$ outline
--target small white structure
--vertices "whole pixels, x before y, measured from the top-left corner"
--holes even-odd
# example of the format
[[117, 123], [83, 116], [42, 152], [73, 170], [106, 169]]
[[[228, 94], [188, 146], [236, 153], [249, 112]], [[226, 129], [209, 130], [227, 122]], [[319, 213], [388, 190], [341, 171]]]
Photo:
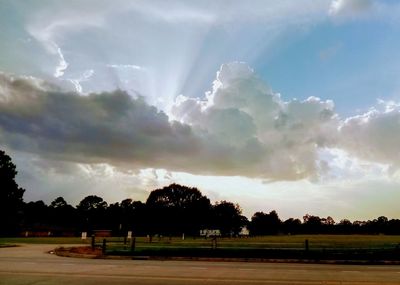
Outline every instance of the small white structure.
[[246, 226], [244, 227], [243, 227], [239, 233], [239, 236], [249, 236], [250, 233]]
[[210, 237], [211, 236], [221, 236], [221, 233], [219, 229], [202, 229], [204, 230], [200, 230], [200, 236]]

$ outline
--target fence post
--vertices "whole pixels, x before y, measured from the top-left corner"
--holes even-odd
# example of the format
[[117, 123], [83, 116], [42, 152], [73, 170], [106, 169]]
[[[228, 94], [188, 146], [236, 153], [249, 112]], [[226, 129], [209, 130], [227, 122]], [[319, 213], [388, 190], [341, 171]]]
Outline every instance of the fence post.
[[93, 251], [95, 248], [95, 236], [96, 235], [92, 234], [91, 239], [91, 247]]
[[136, 239], [134, 236], [131, 241], [131, 252], [132, 254], [135, 250], [135, 245]]
[[305, 251], [308, 252], [309, 250], [309, 241], [307, 238], [305, 241]]
[[106, 252], [106, 239], [103, 239], [102, 250], [102, 254], [105, 254]]
[[216, 236], [213, 236], [212, 241], [212, 249], [216, 249], [217, 247], [217, 240]]

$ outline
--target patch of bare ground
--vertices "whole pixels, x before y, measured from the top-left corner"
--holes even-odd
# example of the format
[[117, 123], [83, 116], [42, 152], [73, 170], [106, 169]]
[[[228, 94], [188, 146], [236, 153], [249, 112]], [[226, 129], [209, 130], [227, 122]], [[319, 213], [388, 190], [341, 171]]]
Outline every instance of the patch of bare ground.
[[60, 256], [69, 257], [75, 257], [92, 258], [96, 258], [102, 256], [102, 252], [101, 248], [97, 248], [91, 249], [93, 248], [89, 246], [86, 246], [82, 247], [62, 247], [55, 249], [55, 253]]

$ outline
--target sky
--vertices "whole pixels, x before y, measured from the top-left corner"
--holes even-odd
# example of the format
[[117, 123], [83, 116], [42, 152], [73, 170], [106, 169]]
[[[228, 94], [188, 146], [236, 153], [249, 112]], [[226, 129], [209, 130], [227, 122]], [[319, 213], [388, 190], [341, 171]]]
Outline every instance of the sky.
[[214, 202], [224, 200], [239, 203], [248, 218], [257, 211], [269, 212], [275, 209], [282, 219], [310, 214], [336, 219], [365, 220], [380, 217], [399, 218], [400, 174], [400, 2], [393, 0], [270, 0], [141, 1], [107, 0], [68, 1], [0, 0], [0, 145], [12, 158], [18, 169], [17, 182], [26, 189], [24, 200], [29, 201], [43, 200], [48, 203], [61, 196], [74, 206], [87, 195], [98, 195], [110, 203], [128, 198], [145, 201], [151, 190], [174, 183], [197, 187]]

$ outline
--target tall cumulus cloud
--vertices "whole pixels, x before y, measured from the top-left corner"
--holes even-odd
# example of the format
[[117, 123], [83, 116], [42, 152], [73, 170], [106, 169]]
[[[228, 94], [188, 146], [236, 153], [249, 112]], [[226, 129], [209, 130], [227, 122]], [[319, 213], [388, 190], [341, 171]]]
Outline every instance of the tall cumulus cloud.
[[0, 143], [15, 150], [35, 153], [49, 159], [86, 163], [106, 163], [135, 170], [149, 167], [211, 175], [237, 175], [275, 180], [294, 180], [316, 176], [327, 167], [318, 154], [320, 148], [341, 148], [364, 159], [386, 163], [396, 166], [400, 159], [396, 146], [400, 141], [398, 136], [389, 134], [399, 133], [399, 110], [397, 106], [383, 111], [378, 111], [343, 120], [334, 112], [334, 102], [311, 97], [303, 101], [293, 100], [286, 102], [270, 89], [246, 64], [236, 62], [222, 65], [212, 87], [203, 100], [179, 96], [173, 106], [170, 116], [150, 105], [141, 97], [134, 98], [122, 91], [95, 93], [85, 96], [72, 92], [65, 92], [43, 81], [29, 77], [15, 77], [0, 73]]

